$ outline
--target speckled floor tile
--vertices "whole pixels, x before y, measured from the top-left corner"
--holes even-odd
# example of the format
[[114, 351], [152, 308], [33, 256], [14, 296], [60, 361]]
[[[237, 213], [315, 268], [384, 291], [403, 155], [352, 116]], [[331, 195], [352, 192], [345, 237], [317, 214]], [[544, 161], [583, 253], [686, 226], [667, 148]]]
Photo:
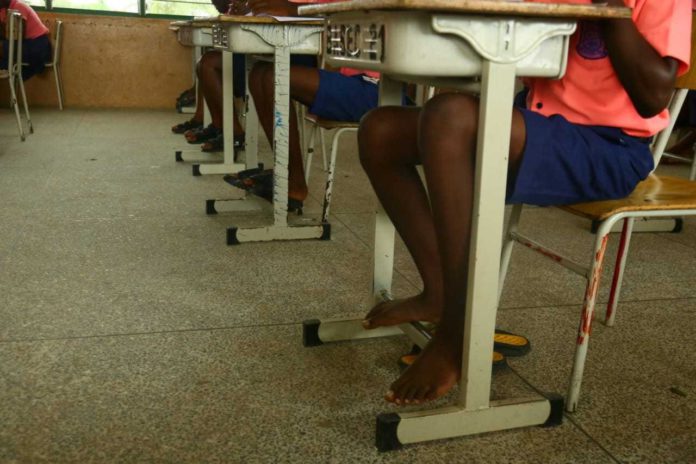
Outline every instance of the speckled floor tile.
[[[696, 461], [694, 442], [696, 435], [696, 422], [693, 418], [696, 407], [696, 359], [690, 347], [696, 304], [693, 300], [682, 300], [666, 305], [655, 302], [635, 302], [623, 304], [616, 327], [609, 328], [598, 322], [594, 324], [577, 412], [571, 415], [572, 421], [594, 438], [620, 462], [664, 462], [687, 463]], [[529, 337], [534, 349], [527, 357], [510, 360], [511, 364], [519, 374], [544, 391], [565, 392], [572, 362], [576, 329], [580, 311], [580, 306], [562, 309], [544, 308], [499, 312], [499, 325]]]
[[[133, 218], [98, 220], [67, 220], [27, 226], [23, 235], [15, 240], [14, 251], [5, 258], [5, 272], [0, 274], [0, 288], [7, 302], [0, 309], [4, 323], [0, 329], [1, 338], [8, 339], [149, 331], [298, 321], [317, 316], [361, 315], [365, 312], [370, 280], [370, 256], [366, 247], [338, 223], [333, 230], [333, 240], [256, 244], [229, 247], [224, 244], [224, 228], [209, 218]], [[397, 275], [394, 287], [396, 292], [413, 293], [409, 283]]]
[[[341, 144], [332, 210], [332, 240], [225, 245], [225, 228], [267, 224], [268, 212], [205, 216], [205, 200], [240, 196], [217, 176], [192, 177], [190, 164], [173, 162], [173, 149], [190, 147], [168, 129], [186, 116], [164, 111], [59, 111], [39, 109], [33, 113], [37, 132], [23, 144], [15, 134], [11, 113], [0, 112], [0, 344], [0, 462], [269, 462], [394, 463], [511, 462], [537, 463], [696, 462], [694, 414], [694, 358], [687, 345], [696, 311], [696, 220], [688, 218], [682, 234], [635, 234], [615, 329], [595, 323], [579, 411], [555, 429], [532, 428], [411, 446], [398, 453], [378, 454], [373, 448], [374, 414], [391, 410], [379, 397], [398, 373], [394, 361], [410, 346], [404, 338], [301, 348], [299, 322], [305, 319], [362, 315], [368, 306], [375, 197], [359, 164], [354, 137], [347, 136]], [[511, 369], [496, 372], [492, 394], [497, 399], [528, 392], [527, 382], [541, 391], [566, 393], [584, 285], [582, 279], [539, 256], [516, 247], [498, 316], [498, 326], [530, 337], [534, 349], [527, 357], [510, 360]], [[587, 260], [593, 239], [588, 222], [550, 208], [529, 208], [523, 217], [522, 228], [551, 246], [564, 247], [575, 260]], [[401, 240], [396, 240], [394, 294], [401, 297], [418, 291], [421, 281]], [[291, 221], [308, 222], [320, 214], [325, 175], [316, 156], [304, 217], [291, 216]], [[598, 300], [605, 301], [613, 263], [608, 262]], [[270, 146], [262, 140], [259, 159], [270, 166]], [[667, 167], [665, 173], [683, 175], [684, 167]], [[618, 240], [613, 239], [608, 252], [611, 258]]]
[[[394, 361], [408, 345], [399, 339], [339, 344], [307, 349], [301, 347], [299, 326], [285, 326], [168, 334], [0, 344], [0, 359], [4, 374], [0, 379], [0, 400], [4, 405], [0, 427], [0, 459], [21, 461], [110, 462], [120, 461], [285, 463], [456, 462], [613, 462], [604, 451], [570, 423], [554, 429], [531, 428], [407, 447], [398, 453], [379, 454], [373, 447], [375, 414], [394, 409], [380, 400], [385, 387], [399, 373]], [[528, 391], [514, 373], [504, 371], [494, 375], [495, 394], [504, 397]]]

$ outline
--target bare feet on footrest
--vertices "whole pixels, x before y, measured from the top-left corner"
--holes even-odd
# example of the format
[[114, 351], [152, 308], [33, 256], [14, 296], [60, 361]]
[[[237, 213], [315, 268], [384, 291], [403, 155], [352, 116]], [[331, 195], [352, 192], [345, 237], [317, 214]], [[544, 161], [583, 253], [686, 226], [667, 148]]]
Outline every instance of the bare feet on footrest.
[[459, 380], [461, 373], [461, 349], [455, 351], [448, 344], [446, 337], [436, 337], [422, 352], [414, 362], [391, 386], [385, 396], [385, 400], [399, 405], [410, 404], [417, 404], [438, 399], [446, 394]]
[[440, 302], [428, 299], [423, 293], [409, 298], [382, 302], [376, 305], [365, 317], [362, 324], [365, 329], [374, 329], [380, 327], [392, 326], [410, 322], [423, 321], [437, 323], [441, 316], [441, 310], [442, 306]]

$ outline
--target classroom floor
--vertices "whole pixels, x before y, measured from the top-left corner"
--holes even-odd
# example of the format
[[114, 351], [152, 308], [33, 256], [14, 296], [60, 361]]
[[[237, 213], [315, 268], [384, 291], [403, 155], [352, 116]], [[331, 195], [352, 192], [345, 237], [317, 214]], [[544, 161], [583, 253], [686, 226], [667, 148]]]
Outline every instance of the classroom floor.
[[[36, 133], [20, 143], [10, 111], [2, 110], [0, 120], [0, 462], [15, 462], [446, 463], [696, 463], [696, 221], [688, 220], [681, 234], [635, 234], [615, 329], [594, 325], [579, 410], [556, 428], [530, 428], [409, 446], [398, 452], [379, 454], [373, 446], [376, 414], [396, 410], [380, 398], [398, 374], [397, 358], [411, 346], [404, 337], [302, 348], [301, 320], [364, 314], [370, 279], [371, 220], [376, 201], [358, 162], [354, 138], [347, 138], [341, 151], [333, 205], [332, 240], [225, 246], [225, 227], [260, 222], [263, 214], [205, 216], [205, 199], [240, 196], [218, 177], [191, 177], [191, 166], [174, 162], [173, 149], [186, 146], [168, 127], [184, 118], [171, 111], [33, 111]], [[520, 396], [534, 389], [565, 394], [584, 285], [579, 277], [526, 250], [516, 248], [497, 325], [530, 337], [533, 351], [494, 374], [493, 398]], [[524, 215], [523, 230], [532, 230], [552, 244], [567, 243], [576, 259], [587, 260], [593, 238], [586, 222], [550, 209], [535, 208]], [[421, 282], [402, 245], [398, 244], [394, 288], [397, 297], [417, 292]], [[305, 219], [318, 214], [323, 179], [319, 161], [315, 162]], [[608, 267], [599, 300], [606, 302]], [[685, 166], [667, 169], [686, 176]]]

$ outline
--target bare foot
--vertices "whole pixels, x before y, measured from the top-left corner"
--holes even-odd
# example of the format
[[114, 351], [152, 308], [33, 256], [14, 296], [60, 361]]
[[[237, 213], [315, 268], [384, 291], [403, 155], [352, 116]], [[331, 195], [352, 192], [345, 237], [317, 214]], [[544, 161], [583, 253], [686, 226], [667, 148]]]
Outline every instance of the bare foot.
[[385, 400], [399, 405], [406, 404], [416, 404], [437, 399], [445, 395], [459, 380], [461, 369], [461, 357], [446, 344], [434, 339], [423, 351], [409, 368], [393, 383], [385, 396]]
[[442, 308], [438, 302], [427, 299], [423, 293], [410, 298], [390, 301], [380, 303], [373, 308], [365, 317], [362, 323], [365, 329], [373, 329], [378, 327], [391, 326], [409, 322], [422, 321], [437, 323], [440, 319]]

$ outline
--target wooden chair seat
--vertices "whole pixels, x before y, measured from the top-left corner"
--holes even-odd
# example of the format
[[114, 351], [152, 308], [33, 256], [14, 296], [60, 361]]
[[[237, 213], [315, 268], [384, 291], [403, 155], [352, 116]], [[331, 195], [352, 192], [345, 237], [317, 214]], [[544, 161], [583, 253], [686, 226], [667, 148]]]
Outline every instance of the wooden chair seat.
[[560, 208], [570, 213], [596, 221], [602, 221], [618, 213], [645, 211], [696, 209], [696, 182], [681, 178], [665, 176], [659, 176], [652, 174], [646, 180], [642, 181], [630, 195], [624, 199], [591, 202], [562, 206]]
[[340, 128], [358, 128], [360, 123], [356, 122], [336, 121], [332, 120], [324, 119], [312, 114], [308, 114], [304, 117], [306, 121], [310, 122], [323, 129], [328, 130]]

